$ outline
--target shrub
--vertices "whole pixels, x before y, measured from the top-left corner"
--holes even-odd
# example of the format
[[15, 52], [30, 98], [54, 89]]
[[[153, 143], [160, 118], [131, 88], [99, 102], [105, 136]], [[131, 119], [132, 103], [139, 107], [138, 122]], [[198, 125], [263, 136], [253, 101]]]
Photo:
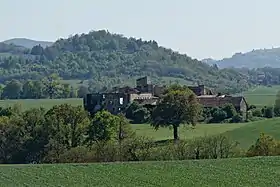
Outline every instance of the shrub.
[[149, 121], [150, 117], [150, 112], [146, 107], [142, 106], [138, 103], [136, 102], [134, 102], [128, 106], [125, 112], [125, 116], [129, 119], [132, 120], [133, 123], [145, 123]]
[[251, 121], [259, 121], [264, 119], [266, 118], [260, 117], [252, 117], [248, 120]]
[[212, 123], [219, 123], [225, 119], [227, 118], [227, 113], [223, 110], [220, 108], [213, 108], [212, 112], [211, 110], [212, 119], [209, 121]]
[[279, 106], [275, 106], [274, 108], [274, 112], [275, 116], [279, 117], [280, 115], [280, 107]]
[[92, 152], [86, 147], [80, 146], [82, 147], [78, 147], [72, 148], [69, 150], [68, 150], [61, 155], [60, 154], [59, 161], [61, 163], [83, 163], [92, 162], [94, 161], [94, 157], [93, 152]]
[[119, 153], [119, 147], [118, 147], [116, 142], [112, 141], [99, 141], [94, 144], [93, 145], [91, 149], [94, 153], [94, 160], [97, 162], [112, 162], [120, 160], [118, 153]]
[[262, 111], [259, 109], [256, 108], [252, 110], [252, 115], [258, 117], [262, 117]]
[[182, 140], [175, 144], [170, 144], [166, 146], [163, 150], [159, 148], [156, 153], [157, 157], [161, 159], [162, 160], [176, 160], [197, 159], [209, 159], [226, 158], [238, 155], [241, 155], [239, 149], [237, 154], [236, 150], [237, 152], [237, 144], [236, 142], [232, 142], [229, 138], [223, 135], [218, 135], [216, 136], [209, 136], [197, 138], [193, 140], [183, 141]]
[[227, 137], [223, 135], [217, 135], [215, 136], [208, 136], [201, 138], [195, 139], [192, 143], [191, 145], [193, 152], [194, 150], [193, 154], [195, 159], [208, 159], [227, 158], [234, 154], [234, 149], [238, 146], [237, 142], [233, 142]]
[[148, 122], [150, 118], [150, 113], [148, 109], [144, 107], [142, 107], [138, 109], [133, 112], [133, 117], [134, 115], [133, 122], [133, 123], [137, 123], [140, 124]]
[[95, 143], [91, 148], [91, 149], [93, 153], [94, 160], [97, 162], [104, 162], [125, 161], [140, 161], [149, 160], [151, 156], [152, 152], [152, 150], [155, 146], [154, 141], [145, 137], [130, 137], [132, 138], [128, 138], [121, 141], [100, 141]]
[[277, 141], [272, 137], [263, 133], [261, 133], [259, 137], [255, 143], [255, 144], [250, 147], [246, 154], [248, 157], [257, 156], [270, 156], [279, 155], [280, 153], [280, 145], [278, 141]]
[[262, 107], [262, 112], [264, 117], [269, 118], [273, 118], [274, 116], [274, 112], [273, 107], [264, 107], [263, 109]]
[[227, 137], [223, 135], [218, 135], [216, 136], [209, 136], [197, 138], [193, 140], [182, 140], [175, 142], [170, 142], [158, 145], [151, 139], [144, 137], [138, 137], [128, 138], [121, 141], [98, 141], [89, 147], [84, 146], [72, 148], [61, 153], [55, 157], [52, 155], [55, 160], [51, 160], [48, 162], [72, 163], [95, 162], [103, 162], [126, 161], [141, 161], [156, 160], [160, 161], [167, 160], [176, 160], [199, 159], [215, 159], [242, 156], [242, 151], [237, 147], [237, 143], [232, 141]]
[[248, 110], [256, 109], [257, 107], [254, 105], [250, 105], [248, 108]]
[[226, 112], [227, 116], [227, 118], [231, 118], [236, 115], [237, 115], [237, 112], [234, 106], [232, 105], [234, 104], [228, 103], [230, 104], [225, 104], [222, 108], [222, 110]]
[[136, 137], [128, 139], [124, 140], [126, 141], [121, 142], [119, 155], [120, 153], [120, 158], [122, 158], [122, 160], [129, 161], [140, 161], [149, 160], [149, 157], [150, 159], [152, 152], [153, 147], [154, 149], [155, 144], [153, 140], [143, 136], [141, 137]]
[[162, 146], [154, 147], [151, 151], [151, 156], [146, 160], [155, 161], [160, 161], [175, 160], [175, 158], [173, 156], [173, 151], [174, 153], [173, 149], [174, 143], [171, 144]]
[[242, 116], [238, 114], [237, 114], [233, 116], [231, 120], [232, 123], [239, 123], [244, 122], [244, 120]]

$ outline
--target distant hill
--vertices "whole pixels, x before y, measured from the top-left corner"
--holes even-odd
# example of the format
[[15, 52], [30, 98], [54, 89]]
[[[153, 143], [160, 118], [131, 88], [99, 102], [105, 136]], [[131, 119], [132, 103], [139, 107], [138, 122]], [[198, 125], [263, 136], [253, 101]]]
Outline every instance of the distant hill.
[[19, 46], [23, 46], [23, 47], [31, 49], [33, 47], [37, 45], [41, 45], [44, 48], [53, 44], [53, 42], [43, 41], [39, 41], [23, 38], [14, 38], [12, 39], [7, 40], [2, 42], [8, 44], [13, 44]]
[[265, 67], [280, 68], [280, 48], [275, 48], [271, 49], [264, 49], [252, 50], [251, 52], [243, 53], [238, 53], [234, 54], [231, 58], [225, 58], [221, 60], [205, 59], [202, 61], [209, 64], [210, 65], [217, 64], [219, 68], [228, 68], [230, 67], [241, 68], [243, 67], [252, 69], [253, 68], [261, 68]]
[[[207, 64], [192, 58], [186, 55], [158, 45], [157, 41], [145, 41], [141, 39], [130, 38], [117, 34], [110, 33], [104, 30], [90, 32], [86, 34], [76, 35], [66, 39], [60, 39], [55, 42], [49, 47], [43, 48], [43, 45], [24, 50], [18, 49], [15, 45], [7, 44], [0, 47], [0, 56], [2, 52], [2, 60], [0, 57], [0, 83], [12, 79], [40, 79], [52, 73], [57, 73], [63, 80], [89, 80], [94, 91], [109, 89], [118, 85], [122, 86], [127, 85], [137, 78], [143, 76], [149, 76], [154, 83], [163, 84], [168, 84], [171, 82], [184, 82], [188, 84], [203, 84], [216, 90], [228, 92], [240, 92], [248, 87], [247, 78], [244, 74], [234, 70], [220, 70], [216, 67], [212, 67]], [[29, 45], [31, 46], [39, 43], [34, 43]]]

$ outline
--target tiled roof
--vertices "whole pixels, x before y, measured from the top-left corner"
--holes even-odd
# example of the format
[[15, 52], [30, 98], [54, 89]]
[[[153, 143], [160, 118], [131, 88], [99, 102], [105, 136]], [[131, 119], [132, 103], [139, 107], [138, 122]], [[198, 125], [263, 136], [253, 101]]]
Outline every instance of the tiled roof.
[[241, 102], [244, 97], [224, 96], [205, 95], [204, 95], [202, 96], [197, 96], [199, 103], [203, 105], [205, 107], [220, 107], [226, 104], [230, 103], [234, 105], [235, 107], [239, 107]]

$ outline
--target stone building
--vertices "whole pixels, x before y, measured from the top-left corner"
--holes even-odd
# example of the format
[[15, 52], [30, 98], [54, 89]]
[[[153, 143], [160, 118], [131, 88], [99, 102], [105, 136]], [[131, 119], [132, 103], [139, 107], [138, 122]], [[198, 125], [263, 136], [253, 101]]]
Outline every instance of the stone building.
[[197, 96], [198, 100], [198, 101], [202, 106], [206, 108], [221, 107], [225, 105], [226, 104], [231, 104], [235, 107], [236, 111], [240, 112], [245, 120], [246, 116], [247, 118], [248, 103], [247, 103], [245, 98], [241, 96], [220, 95], [199, 95], [201, 96]]
[[92, 94], [87, 94], [83, 101], [84, 103], [84, 108], [91, 113], [94, 113], [102, 109], [105, 109], [114, 114], [116, 114], [125, 109], [125, 108], [129, 103], [130, 101], [129, 94], [123, 93], [94, 93]]
[[146, 105], [150, 104], [151, 105], [155, 105], [157, 101], [159, 96], [163, 93], [165, 87], [160, 86], [151, 84], [151, 83], [148, 77], [144, 77], [136, 80], [136, 88], [132, 88], [127, 86], [120, 88], [113, 88], [111, 92], [105, 93], [97, 93], [87, 94], [83, 101], [84, 103], [84, 108], [91, 113], [94, 113], [101, 109], [105, 109], [111, 113], [116, 114], [122, 112], [126, 109], [128, 105], [134, 101], [136, 101], [140, 104]]
[[[110, 92], [106, 93], [96, 93], [88, 94], [84, 99], [84, 105], [85, 109], [92, 113], [94, 113], [101, 109], [105, 109], [114, 114], [122, 112], [128, 107], [128, 105], [134, 101], [138, 102], [139, 104], [151, 107], [156, 105], [159, 97], [164, 91], [166, 87], [152, 84], [148, 77], [143, 77], [136, 80], [136, 87], [134, 88], [128, 87], [128, 86], [120, 88], [114, 87]], [[205, 107], [219, 107], [225, 104], [230, 103], [234, 105], [237, 111], [241, 112], [245, 115], [247, 112], [248, 105], [244, 97], [239, 97], [218, 95], [214, 95], [212, 91], [208, 89], [203, 85], [197, 86], [188, 86], [188, 88], [194, 92], [198, 99], [199, 103]]]

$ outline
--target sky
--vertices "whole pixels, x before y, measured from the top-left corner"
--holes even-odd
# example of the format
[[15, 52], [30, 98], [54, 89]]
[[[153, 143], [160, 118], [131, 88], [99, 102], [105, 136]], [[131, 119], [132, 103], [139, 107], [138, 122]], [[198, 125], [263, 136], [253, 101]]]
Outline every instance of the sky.
[[231, 56], [237, 52], [247, 52], [253, 49], [268, 48], [276, 47], [280, 46], [280, 13], [279, 9], [280, 5], [280, 0], [171, 0], [143, 0], [139, 1], [133, 0], [40, 0], [0, 0], [1, 13], [0, 20], [1, 27], [0, 32], [0, 41], [18, 37], [23, 37], [37, 40], [54, 41], [59, 38], [66, 38], [71, 35], [79, 33], [87, 33], [93, 30], [105, 29], [113, 33], [123, 34], [125, 36], [157, 41], [159, 45], [175, 50], [197, 59], [209, 58], [220, 59]]

